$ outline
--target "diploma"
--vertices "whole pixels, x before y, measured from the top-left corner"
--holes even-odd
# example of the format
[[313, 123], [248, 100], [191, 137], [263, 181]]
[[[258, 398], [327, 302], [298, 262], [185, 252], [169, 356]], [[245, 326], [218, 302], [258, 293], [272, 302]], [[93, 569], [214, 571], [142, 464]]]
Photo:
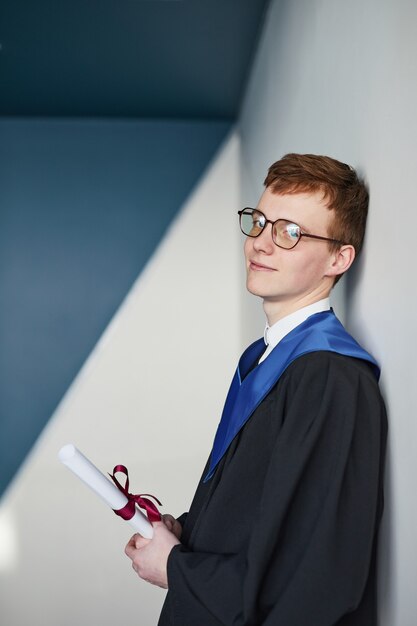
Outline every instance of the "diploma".
[[[108, 479], [72, 444], [67, 444], [61, 448], [58, 454], [59, 460], [65, 465], [108, 505], [115, 511], [118, 511], [126, 506], [128, 502], [128, 498]], [[130, 519], [126, 520], [132, 527], [144, 537], [150, 539], [153, 535], [152, 525], [144, 514], [135, 506], [135, 513]]]

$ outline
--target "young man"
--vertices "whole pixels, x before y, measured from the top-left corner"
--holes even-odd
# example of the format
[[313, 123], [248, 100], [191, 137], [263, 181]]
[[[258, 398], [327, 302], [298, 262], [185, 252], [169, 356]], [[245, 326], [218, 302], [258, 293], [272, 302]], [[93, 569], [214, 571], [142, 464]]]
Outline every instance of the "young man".
[[241, 229], [247, 237], [245, 244], [248, 291], [262, 298], [267, 321], [265, 339], [253, 343], [242, 356], [230, 389], [213, 448], [188, 514], [176, 521], [170, 515], [154, 526], [154, 537], [150, 542], [135, 534], [125, 548], [135, 570], [143, 579], [169, 589], [159, 622], [160, 626], [376, 626], [376, 561], [377, 533], [383, 505], [382, 476], [386, 435], [386, 414], [377, 384], [378, 364], [346, 332], [330, 309], [328, 296], [336, 280], [349, 269], [363, 243], [368, 203], [367, 189], [351, 167], [325, 156], [288, 154], [270, 167], [265, 183], [266, 188], [256, 208], [239, 211]]

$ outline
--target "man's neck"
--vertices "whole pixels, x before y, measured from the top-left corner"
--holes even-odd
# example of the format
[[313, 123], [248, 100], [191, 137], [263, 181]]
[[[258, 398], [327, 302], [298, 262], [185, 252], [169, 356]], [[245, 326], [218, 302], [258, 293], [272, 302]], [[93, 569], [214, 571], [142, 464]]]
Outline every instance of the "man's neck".
[[291, 313], [280, 319], [271, 326], [267, 325], [264, 332], [264, 341], [267, 347], [260, 359], [259, 363], [266, 359], [282, 339], [311, 316], [329, 310], [330, 306], [329, 298], [324, 298], [305, 306]]
[[321, 300], [329, 297], [330, 290], [327, 290], [320, 293], [311, 294], [310, 296], [305, 296], [297, 300], [285, 301], [269, 301], [268, 299], [264, 299], [263, 304], [264, 311], [268, 322], [268, 326], [271, 326], [281, 319], [303, 308]]

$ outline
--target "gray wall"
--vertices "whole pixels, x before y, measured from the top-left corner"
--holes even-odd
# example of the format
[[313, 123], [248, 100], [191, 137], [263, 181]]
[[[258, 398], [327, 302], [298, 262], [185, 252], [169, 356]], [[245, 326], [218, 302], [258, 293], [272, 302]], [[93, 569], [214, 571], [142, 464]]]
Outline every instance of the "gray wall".
[[[417, 5], [414, 1], [340, 0], [272, 1], [243, 106], [240, 124], [242, 148], [242, 179], [245, 183], [245, 202], [257, 196], [268, 165], [285, 153], [291, 151], [327, 154], [358, 167], [365, 175], [370, 185], [371, 201], [365, 250], [346, 284], [346, 316], [348, 327], [382, 364], [382, 385], [390, 415], [390, 435], [386, 476], [386, 505], [381, 538], [380, 583], [381, 626], [415, 626], [417, 611], [415, 583], [417, 576], [417, 544], [415, 537], [417, 510], [414, 494], [416, 473], [417, 401], [413, 390], [417, 382], [417, 370], [414, 353], [417, 301], [414, 288], [416, 264], [414, 233], [416, 228], [415, 187], [417, 128]], [[246, 334], [254, 334], [253, 314], [245, 319]]]

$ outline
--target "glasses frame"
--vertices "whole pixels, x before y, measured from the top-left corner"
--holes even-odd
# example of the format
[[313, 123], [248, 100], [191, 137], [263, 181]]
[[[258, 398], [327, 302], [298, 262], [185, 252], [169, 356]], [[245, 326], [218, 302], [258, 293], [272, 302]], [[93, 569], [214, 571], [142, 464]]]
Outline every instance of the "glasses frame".
[[[274, 221], [268, 220], [262, 211], [250, 207], [246, 207], [238, 212], [239, 218], [239, 224], [241, 231], [244, 235], [255, 239], [263, 233], [267, 224], [271, 224], [271, 237], [274, 244], [282, 249], [291, 250], [299, 243], [302, 237], [306, 237], [318, 240], [326, 241], [343, 245], [349, 245], [342, 241], [326, 237], [305, 233], [304, 233], [299, 225], [295, 222], [286, 218], [279, 218]], [[294, 245], [287, 247], [281, 245], [276, 242], [273, 237], [274, 225], [280, 221], [285, 221], [296, 226], [300, 229], [300, 235]], [[242, 228], [242, 215], [252, 215], [254, 211], [258, 213], [265, 219], [265, 224], [257, 235], [251, 235], [244, 232]], [[252, 212], [250, 214], [246, 211]]]

